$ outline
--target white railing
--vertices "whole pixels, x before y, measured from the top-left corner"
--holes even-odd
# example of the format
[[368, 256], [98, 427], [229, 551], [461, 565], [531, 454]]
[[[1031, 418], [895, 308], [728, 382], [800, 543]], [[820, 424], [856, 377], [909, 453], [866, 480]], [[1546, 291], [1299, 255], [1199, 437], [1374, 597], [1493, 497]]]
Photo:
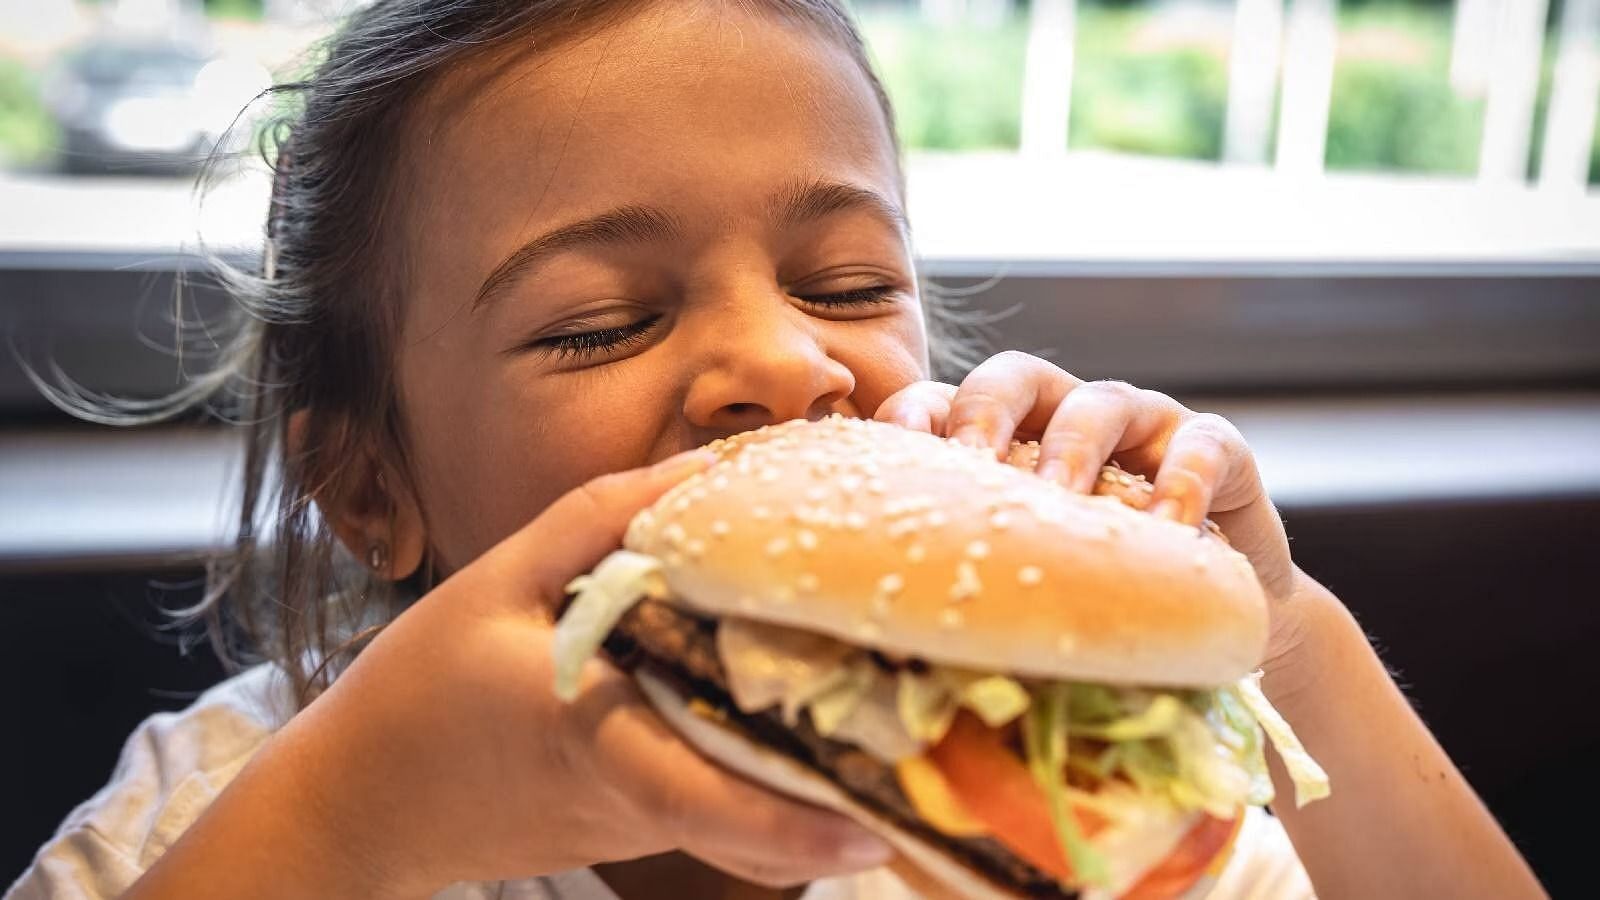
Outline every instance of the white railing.
[[[1275, 99], [1280, 95], [1274, 166], [1285, 174], [1314, 174], [1323, 171], [1334, 66], [1337, 53], [1337, 0], [1235, 0], [1223, 157], [1228, 163], [1267, 164]], [[1478, 175], [1484, 182], [1520, 182], [1528, 169], [1549, 0], [1456, 0], [1450, 81], [1459, 93], [1486, 98]], [[1556, 35], [1557, 63], [1541, 153], [1540, 187], [1560, 193], [1584, 191], [1600, 93], [1600, 0], [1567, 0]], [[1075, 0], [1034, 0], [1030, 7], [1021, 119], [1021, 151], [1031, 157], [1065, 153], [1072, 80]]]

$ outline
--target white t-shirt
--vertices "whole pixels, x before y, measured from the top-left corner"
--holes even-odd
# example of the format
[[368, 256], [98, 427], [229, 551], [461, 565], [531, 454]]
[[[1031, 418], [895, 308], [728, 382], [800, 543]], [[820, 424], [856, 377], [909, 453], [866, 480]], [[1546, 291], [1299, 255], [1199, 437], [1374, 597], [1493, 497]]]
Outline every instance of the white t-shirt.
[[[30, 868], [7, 890], [4, 900], [71, 900], [118, 897], [181, 835], [273, 732], [294, 714], [292, 693], [283, 671], [263, 664], [217, 684], [184, 711], [153, 715], [130, 736], [109, 784], [70, 813], [51, 840], [39, 850]], [[1279, 822], [1260, 810], [1251, 808], [1232, 857], [1208, 897], [1213, 900], [1313, 897], [1311, 885]], [[454, 885], [435, 896], [435, 900], [617, 900], [615, 895], [592, 871], [581, 869], [523, 881]], [[916, 900], [887, 869], [848, 877], [814, 882], [802, 900]]]

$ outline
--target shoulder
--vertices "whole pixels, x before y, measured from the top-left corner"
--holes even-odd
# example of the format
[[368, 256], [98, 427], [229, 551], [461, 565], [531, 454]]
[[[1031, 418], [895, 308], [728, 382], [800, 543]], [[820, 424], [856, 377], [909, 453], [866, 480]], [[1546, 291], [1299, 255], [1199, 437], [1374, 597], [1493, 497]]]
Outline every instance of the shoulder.
[[63, 896], [79, 897], [116, 896], [144, 871], [195, 819], [274, 731], [294, 715], [294, 702], [286, 675], [274, 665], [259, 665], [217, 684], [184, 710], [153, 715], [138, 726], [126, 742], [109, 783], [69, 814], [6, 897]]

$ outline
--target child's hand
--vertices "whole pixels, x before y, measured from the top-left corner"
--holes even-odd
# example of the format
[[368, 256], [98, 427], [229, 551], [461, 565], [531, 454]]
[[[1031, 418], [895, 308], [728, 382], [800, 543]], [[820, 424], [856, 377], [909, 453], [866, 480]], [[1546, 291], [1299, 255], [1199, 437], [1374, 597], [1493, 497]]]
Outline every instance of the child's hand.
[[631, 680], [601, 662], [591, 662], [577, 701], [563, 704], [553, 693], [550, 616], [568, 583], [618, 546], [628, 520], [672, 485], [707, 464], [708, 452], [696, 451], [649, 468], [602, 477], [564, 496], [528, 525], [428, 594], [381, 633], [334, 685], [286, 728], [316, 744], [315, 773], [325, 788], [324, 820], [349, 858], [370, 860], [387, 883], [431, 891], [451, 882], [525, 877], [680, 848], [730, 873], [765, 884], [788, 884], [883, 864], [891, 854], [885, 844], [847, 819], [771, 794], [708, 763], [666, 728], [638, 694]]
[[[1261, 482], [1254, 457], [1236, 428], [1219, 416], [1191, 411], [1166, 395], [1114, 381], [1084, 382], [1043, 359], [1015, 351], [998, 354], [976, 367], [959, 387], [928, 381], [914, 383], [885, 400], [874, 418], [946, 436], [1005, 455], [1013, 438], [1040, 440], [1038, 474], [1084, 494], [1092, 490], [1102, 465], [1113, 456], [1123, 467], [1152, 479], [1155, 489], [1151, 512], [1197, 526], [1208, 515], [1221, 526], [1232, 544], [1249, 558], [1272, 601], [1287, 599], [1295, 581], [1286, 534]], [[1283, 617], [1284, 605], [1276, 601], [1269, 660], [1278, 659], [1300, 629]]]

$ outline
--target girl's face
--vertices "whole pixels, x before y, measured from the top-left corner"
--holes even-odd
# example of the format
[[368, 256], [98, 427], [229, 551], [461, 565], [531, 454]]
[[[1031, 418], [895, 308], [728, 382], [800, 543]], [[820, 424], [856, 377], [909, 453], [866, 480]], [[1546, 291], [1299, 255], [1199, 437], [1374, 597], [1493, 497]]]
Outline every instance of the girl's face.
[[728, 434], [783, 420], [837, 413], [869, 417], [889, 394], [927, 375], [927, 347], [908, 246], [896, 156], [870, 83], [845, 50], [809, 30], [719, 5], [715, 9], [665, 4], [585, 38], [456, 71], [425, 101], [407, 142], [414, 175], [402, 218], [409, 287], [399, 352], [400, 394], [428, 543], [443, 574], [458, 568], [531, 519], [562, 493], [599, 474], [638, 466]]

